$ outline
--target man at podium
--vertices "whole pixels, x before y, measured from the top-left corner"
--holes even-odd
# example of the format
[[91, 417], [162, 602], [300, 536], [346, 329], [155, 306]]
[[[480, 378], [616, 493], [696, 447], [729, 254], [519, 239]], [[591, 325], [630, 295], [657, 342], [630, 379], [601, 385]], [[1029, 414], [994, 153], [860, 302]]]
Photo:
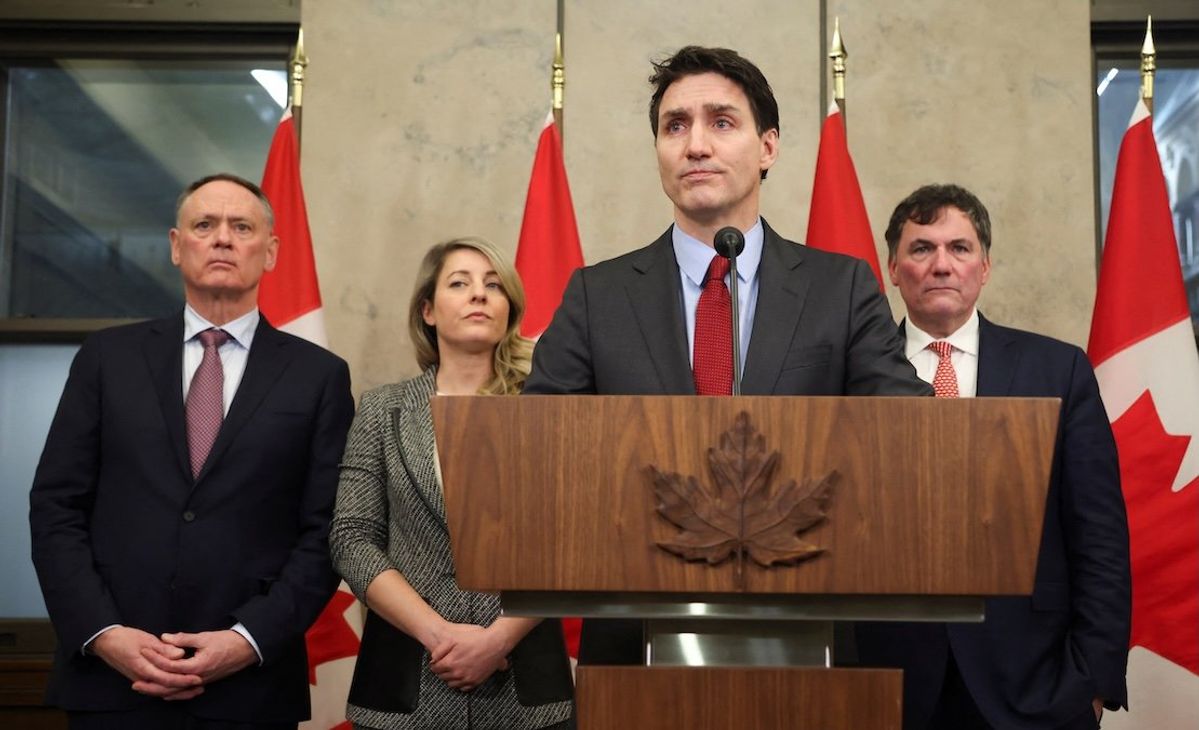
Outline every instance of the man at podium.
[[904, 668], [904, 726], [906, 730], [1006, 728], [1072, 730], [1096, 728], [1104, 706], [1113, 709], [1126, 705], [1125, 675], [1131, 611], [1128, 534], [1114, 440], [1091, 366], [1079, 348], [1054, 339], [993, 324], [976, 310], [976, 300], [990, 273], [991, 226], [987, 210], [972, 193], [955, 185], [926, 185], [898, 205], [886, 231], [889, 276], [905, 301], [908, 316], [902, 326], [908, 356], [939, 397], [1028, 396], [1061, 397], [1062, 407], [1033, 595], [987, 599], [984, 624], [857, 624], [858, 653], [863, 665]]
[[[574, 272], [553, 320], [535, 348], [532, 372], [523, 392], [535, 394], [731, 394], [734, 369], [728, 259], [715, 253], [714, 238], [718, 230], [731, 225], [744, 234], [745, 245], [737, 264], [742, 392], [748, 395], [932, 395], [906, 358], [889, 308], [868, 265], [857, 259], [810, 249], [781, 238], [759, 215], [760, 188], [779, 152], [779, 110], [768, 81], [755, 65], [732, 50], [689, 46], [653, 66], [650, 118], [662, 187], [673, 204], [674, 222], [655, 242], [630, 253]], [[579, 661], [594, 664], [634, 664], [642, 662], [642, 641], [638, 622], [587, 621], [583, 631]]]

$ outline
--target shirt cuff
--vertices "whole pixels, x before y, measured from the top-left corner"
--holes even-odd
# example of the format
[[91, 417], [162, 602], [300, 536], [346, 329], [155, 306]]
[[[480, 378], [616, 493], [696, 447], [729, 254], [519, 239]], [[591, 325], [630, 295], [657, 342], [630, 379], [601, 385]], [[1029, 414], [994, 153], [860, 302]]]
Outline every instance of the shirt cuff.
[[90, 655], [90, 647], [93, 641], [102, 634], [112, 629], [120, 627], [120, 624], [113, 624], [104, 627], [98, 631], [85, 641], [81, 648], [81, 654], [85, 656]]
[[255, 652], [258, 658], [258, 664], [260, 667], [263, 663], [263, 658], [258, 645], [246, 627], [240, 622], [239, 622], [232, 626], [231, 630], [236, 632], [246, 639]]

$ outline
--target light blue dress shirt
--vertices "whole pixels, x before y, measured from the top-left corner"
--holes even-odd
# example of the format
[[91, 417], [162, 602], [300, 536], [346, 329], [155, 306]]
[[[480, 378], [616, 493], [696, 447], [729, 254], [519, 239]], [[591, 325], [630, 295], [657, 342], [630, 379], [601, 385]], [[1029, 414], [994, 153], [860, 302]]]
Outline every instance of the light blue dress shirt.
[[[712, 246], [707, 245], [685, 233], [677, 225], [672, 228], [672, 244], [679, 271], [688, 342], [688, 357], [693, 367], [695, 324], [695, 312], [702, 290], [702, 284], [712, 258], [717, 255]], [[745, 232], [745, 248], [737, 258], [738, 292], [740, 323], [740, 350], [743, 373], [751, 336], [759, 285], [758, 273], [762, 254], [764, 238], [762, 223], [760, 217], [751, 229]], [[729, 275], [725, 276], [725, 285], [729, 286]]]

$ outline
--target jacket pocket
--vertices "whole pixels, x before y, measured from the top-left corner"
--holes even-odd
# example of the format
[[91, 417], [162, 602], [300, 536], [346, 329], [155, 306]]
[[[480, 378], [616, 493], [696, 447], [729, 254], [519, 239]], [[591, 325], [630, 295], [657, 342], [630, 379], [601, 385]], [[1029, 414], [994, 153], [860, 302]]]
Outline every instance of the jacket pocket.
[[381, 712], [410, 713], [416, 709], [419, 691], [421, 666], [424, 648], [418, 641], [396, 628], [372, 611], [367, 610], [362, 638], [347, 701], [356, 706]]
[[823, 345], [805, 346], [798, 347], [790, 350], [785, 357], [782, 369], [784, 371], [802, 368], [822, 366], [828, 364], [831, 358], [832, 347], [828, 343]]

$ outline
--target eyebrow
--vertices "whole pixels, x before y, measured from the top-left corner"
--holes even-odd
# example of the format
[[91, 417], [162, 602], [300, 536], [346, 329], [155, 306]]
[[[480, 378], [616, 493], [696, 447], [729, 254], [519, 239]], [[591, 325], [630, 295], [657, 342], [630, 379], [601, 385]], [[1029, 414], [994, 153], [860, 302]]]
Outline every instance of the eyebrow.
[[[728, 103], [717, 103], [712, 102], [706, 103], [702, 106], [703, 110], [709, 114], [734, 113], [739, 113], [741, 110], [736, 105]], [[678, 107], [671, 109], [662, 111], [660, 114], [661, 119], [665, 120], [683, 117], [690, 117], [691, 113], [686, 109], [682, 107]]]
[[[925, 238], [916, 238], [909, 243], [914, 244], [926, 244], [935, 245], [935, 241]], [[951, 240], [947, 242], [951, 244], [962, 243], [974, 244], [975, 242], [970, 239], [959, 237]]]
[[[451, 276], [460, 274], [469, 276], [473, 272], [463, 269], [458, 269], [447, 272], [446, 276]], [[485, 276], [489, 276], [493, 275], [498, 277], [498, 272], [494, 270], [489, 270], [483, 274]]]
[[197, 220], [228, 220], [233, 222], [250, 221], [254, 220], [253, 216], [245, 215], [233, 215], [225, 216], [219, 213], [211, 212], [201, 212], [196, 217]]

